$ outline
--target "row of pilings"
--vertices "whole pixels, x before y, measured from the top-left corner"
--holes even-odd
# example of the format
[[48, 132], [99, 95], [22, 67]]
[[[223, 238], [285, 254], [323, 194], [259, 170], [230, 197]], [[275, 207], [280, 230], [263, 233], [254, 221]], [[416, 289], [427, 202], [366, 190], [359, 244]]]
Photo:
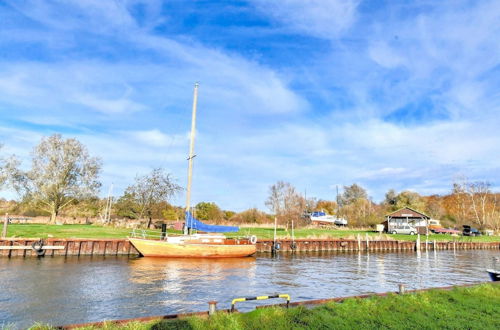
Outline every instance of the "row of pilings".
[[[459, 250], [482, 249], [493, 249], [500, 250], [500, 242], [476, 242], [460, 240], [452, 241], [423, 241], [419, 243], [412, 241], [349, 239], [280, 239], [276, 241], [270, 240], [259, 240], [256, 245], [257, 252], [270, 253], [278, 251], [285, 253], [291, 252], [318, 251], [410, 251], [419, 249], [423, 251], [430, 250]], [[139, 254], [127, 239], [65, 239], [49, 238], [43, 240], [45, 256], [76, 256], [91, 255], [114, 256], [122, 255], [129, 256], [135, 256]], [[36, 238], [8, 238], [0, 240], [0, 257], [8, 257], [19, 256], [23, 257], [38, 256], [36, 243], [33, 249], [32, 245], [40, 240]]]

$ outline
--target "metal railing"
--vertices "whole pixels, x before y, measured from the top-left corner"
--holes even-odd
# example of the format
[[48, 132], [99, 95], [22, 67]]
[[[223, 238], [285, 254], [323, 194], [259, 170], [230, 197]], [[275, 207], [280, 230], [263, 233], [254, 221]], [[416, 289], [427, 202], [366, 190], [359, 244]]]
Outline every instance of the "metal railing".
[[288, 309], [290, 302], [290, 295], [286, 294], [276, 294], [274, 295], [264, 296], [250, 297], [236, 298], [232, 300], [231, 307], [231, 312], [235, 312], [235, 306], [236, 302], [240, 302], [256, 300], [264, 300], [268, 299], [281, 298], [286, 299], [286, 306]]
[[134, 238], [153, 239], [160, 239], [164, 238], [168, 236], [168, 233], [163, 234], [156, 231], [141, 229], [136, 229], [134, 228], [130, 234], [130, 236]]

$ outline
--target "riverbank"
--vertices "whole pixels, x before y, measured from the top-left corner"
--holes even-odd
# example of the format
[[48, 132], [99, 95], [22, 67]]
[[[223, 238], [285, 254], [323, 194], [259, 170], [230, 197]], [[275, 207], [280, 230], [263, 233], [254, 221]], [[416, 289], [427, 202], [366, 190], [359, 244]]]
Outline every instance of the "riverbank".
[[[144, 323], [134, 322], [123, 324], [106, 323], [102, 325], [87, 326], [82, 329], [216, 329], [319, 329], [323, 328], [368, 329], [412, 329], [416, 328], [475, 329], [498, 329], [500, 325], [500, 285], [494, 284], [483, 284], [471, 287], [457, 287], [451, 290], [433, 290], [401, 295], [391, 294], [383, 297], [375, 296], [365, 299], [349, 298], [340, 302], [330, 302], [311, 309], [301, 306], [288, 309], [277, 307], [257, 309], [248, 313], [239, 313], [229, 314], [225, 312], [220, 312], [209, 318], [193, 316], [174, 320], [157, 320]], [[36, 325], [31, 329], [54, 329], [49, 326]]]
[[[18, 238], [87, 238], [97, 239], [118, 238], [124, 238], [130, 235], [131, 229], [107, 227], [94, 225], [57, 225], [35, 224], [8, 224], [8, 230], [7, 237]], [[359, 234], [364, 240], [368, 234], [369, 240], [389, 240], [416, 241], [416, 235], [396, 235], [380, 234], [372, 231], [362, 230], [340, 229], [304, 228], [299, 228], [294, 231], [294, 238], [323, 239], [357, 239]], [[500, 242], [500, 236], [460, 237], [439, 234], [433, 234], [428, 237], [429, 241], [439, 241], [437, 242], [464, 240], [468, 242]], [[272, 239], [274, 234], [274, 228], [241, 227], [239, 232], [235, 233], [229, 233], [228, 237], [255, 235], [261, 240]], [[291, 230], [286, 230], [283, 228], [277, 228], [277, 237], [281, 239], [292, 238]], [[149, 230], [147, 231], [159, 236], [160, 230]], [[169, 229], [169, 233], [179, 233], [181, 232]]]

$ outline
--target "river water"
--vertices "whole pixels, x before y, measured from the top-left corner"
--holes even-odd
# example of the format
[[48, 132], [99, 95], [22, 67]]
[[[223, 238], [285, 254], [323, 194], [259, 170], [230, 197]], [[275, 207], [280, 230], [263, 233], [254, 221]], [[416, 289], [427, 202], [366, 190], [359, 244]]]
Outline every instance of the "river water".
[[[465, 250], [460, 251], [414, 252], [382, 253], [336, 253], [332, 252], [300, 253], [293, 255], [283, 254], [273, 258], [266, 254], [261, 254], [251, 258], [231, 259], [166, 259], [156, 258], [92, 257], [0, 258], [0, 327], [22, 328], [32, 325], [35, 321], [57, 325], [207, 310], [207, 301], [218, 300], [218, 308], [229, 308], [231, 299], [238, 297], [286, 293], [291, 295], [293, 301], [345, 296], [375, 292], [396, 291], [399, 283], [404, 283], [410, 289], [482, 282], [489, 279], [484, 269], [494, 267], [494, 259], [500, 256], [497, 250]], [[236, 307], [241, 310], [252, 308], [257, 304], [282, 302], [277, 300], [239, 303]]]

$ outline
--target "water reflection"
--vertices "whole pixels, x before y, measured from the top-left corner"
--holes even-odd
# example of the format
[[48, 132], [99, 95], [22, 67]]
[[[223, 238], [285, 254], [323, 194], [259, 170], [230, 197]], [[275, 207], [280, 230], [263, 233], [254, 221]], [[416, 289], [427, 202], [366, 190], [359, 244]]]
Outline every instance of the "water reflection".
[[[231, 300], [236, 297], [286, 293], [291, 295], [293, 301], [344, 296], [373, 292], [396, 291], [398, 283], [404, 283], [409, 289], [476, 282], [489, 280], [484, 268], [491, 267], [493, 258], [499, 256], [499, 251], [423, 251], [419, 254], [413, 252], [383, 253], [308, 252], [292, 254], [280, 254], [272, 258], [267, 255], [259, 255], [255, 258], [229, 259], [177, 259], [106, 257], [75, 257], [67, 258], [59, 257], [39, 259], [7, 258], [0, 259], [0, 323], [12, 323], [19, 327], [29, 326], [35, 321], [63, 324], [205, 310], [209, 300], [218, 300], [220, 308], [228, 308]], [[263, 302], [250, 302], [239, 306], [243, 311]]]

